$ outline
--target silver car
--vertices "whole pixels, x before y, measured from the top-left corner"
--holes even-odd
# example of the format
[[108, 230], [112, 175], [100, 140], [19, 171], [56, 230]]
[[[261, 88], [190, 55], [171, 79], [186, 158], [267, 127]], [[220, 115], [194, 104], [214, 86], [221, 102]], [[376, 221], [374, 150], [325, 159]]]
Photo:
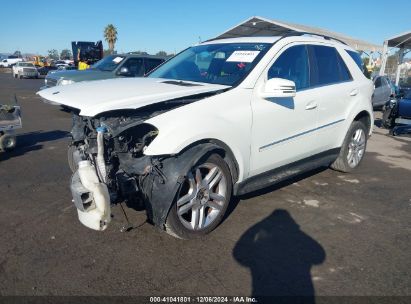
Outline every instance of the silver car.
[[378, 76], [374, 78], [374, 84], [375, 88], [374, 93], [372, 97], [372, 101], [373, 107], [382, 107], [386, 102], [390, 100], [390, 97], [394, 96], [395, 92], [394, 87], [390, 80], [387, 76]]

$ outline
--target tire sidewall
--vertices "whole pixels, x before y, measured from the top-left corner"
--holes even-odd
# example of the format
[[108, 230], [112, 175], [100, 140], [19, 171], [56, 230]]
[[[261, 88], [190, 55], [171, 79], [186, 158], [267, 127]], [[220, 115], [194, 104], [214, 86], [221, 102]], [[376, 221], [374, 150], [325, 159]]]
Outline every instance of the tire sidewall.
[[[349, 172], [357, 168], [361, 163], [364, 158], [367, 146], [368, 136], [367, 128], [366, 127], [363, 122], [359, 121], [354, 121], [351, 125], [344, 140], [343, 147], [342, 145], [340, 156], [341, 157], [347, 170], [345, 171]], [[355, 167], [351, 167], [348, 162], [347, 155], [348, 157], [349, 145], [351, 139], [354, 134], [358, 129], [362, 129], [365, 135], [364, 153], [359, 162]]]
[[207, 234], [214, 230], [221, 222], [230, 203], [232, 194], [232, 177], [228, 165], [220, 155], [215, 153], [203, 158], [193, 166], [190, 170], [199, 165], [205, 163], [211, 163], [217, 165], [222, 171], [227, 181], [227, 191], [226, 200], [222, 210], [218, 216], [213, 223], [204, 229], [197, 231], [193, 231], [186, 228], [181, 222], [177, 213], [177, 201], [179, 196], [177, 195], [173, 202], [166, 221], [166, 226], [169, 233], [177, 237], [184, 239], [189, 239], [198, 238]]
[[76, 172], [78, 168], [78, 164], [74, 161], [74, 158], [73, 154], [76, 150], [77, 149], [76, 146], [72, 145], [68, 147], [67, 154], [68, 163], [70, 168], [73, 174], [74, 173]]

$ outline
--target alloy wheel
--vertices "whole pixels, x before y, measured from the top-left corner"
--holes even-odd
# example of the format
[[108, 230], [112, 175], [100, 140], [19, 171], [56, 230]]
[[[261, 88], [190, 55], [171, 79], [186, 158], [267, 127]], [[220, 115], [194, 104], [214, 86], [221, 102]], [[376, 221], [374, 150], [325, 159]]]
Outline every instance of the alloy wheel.
[[359, 163], [363, 157], [365, 152], [365, 147], [366, 139], [365, 132], [361, 129], [357, 129], [353, 134], [348, 146], [348, 152], [347, 156], [348, 164], [351, 168], [355, 168]]
[[219, 216], [223, 210], [226, 203], [227, 189], [227, 179], [220, 167], [211, 163], [204, 163], [195, 168], [188, 174], [180, 192], [177, 202], [177, 212], [180, 222], [188, 229], [192, 231], [196, 231], [204, 229], [211, 225]]

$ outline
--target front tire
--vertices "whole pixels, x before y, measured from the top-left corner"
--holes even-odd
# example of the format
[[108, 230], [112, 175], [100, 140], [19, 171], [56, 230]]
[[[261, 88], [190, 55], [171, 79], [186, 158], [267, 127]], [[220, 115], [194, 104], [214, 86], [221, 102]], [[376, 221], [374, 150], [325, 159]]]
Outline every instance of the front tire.
[[359, 166], [364, 156], [366, 149], [368, 135], [367, 133], [367, 129], [363, 122], [359, 121], [354, 121], [351, 125], [349, 129], [345, 138], [338, 157], [331, 166], [331, 168], [338, 171], [347, 173], [350, 172]]
[[73, 154], [77, 150], [76, 146], [73, 145], [68, 147], [67, 153], [69, 168], [71, 169], [72, 173], [74, 173], [76, 172], [78, 168], [78, 164], [75, 162]]
[[198, 163], [186, 174], [186, 178], [172, 206], [166, 221], [166, 232], [176, 237], [184, 239], [191, 239], [199, 237], [209, 233], [217, 227], [221, 222], [231, 199], [232, 187], [232, 180], [229, 167], [220, 155], [213, 154], [205, 160]]

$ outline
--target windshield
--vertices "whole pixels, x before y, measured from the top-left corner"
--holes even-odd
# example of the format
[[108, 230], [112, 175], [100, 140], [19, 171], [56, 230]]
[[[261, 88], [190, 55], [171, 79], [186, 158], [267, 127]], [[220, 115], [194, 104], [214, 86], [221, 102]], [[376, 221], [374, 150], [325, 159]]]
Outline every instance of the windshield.
[[19, 66], [26, 67], [33, 67], [35, 66], [31, 63], [19, 63]]
[[174, 57], [149, 74], [148, 77], [173, 79], [178, 80], [200, 82], [233, 86], [241, 81], [254, 67], [265, 54], [272, 44], [262, 43], [226, 43], [222, 44], [218, 44], [202, 45], [189, 48]]
[[125, 57], [123, 56], [114, 55], [110, 55], [102, 59], [93, 65], [91, 68], [96, 69], [98, 69], [102, 71], [112, 71], [117, 68], [119, 64], [123, 61]]

